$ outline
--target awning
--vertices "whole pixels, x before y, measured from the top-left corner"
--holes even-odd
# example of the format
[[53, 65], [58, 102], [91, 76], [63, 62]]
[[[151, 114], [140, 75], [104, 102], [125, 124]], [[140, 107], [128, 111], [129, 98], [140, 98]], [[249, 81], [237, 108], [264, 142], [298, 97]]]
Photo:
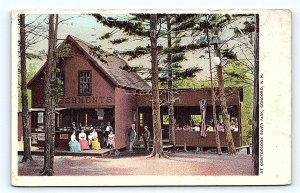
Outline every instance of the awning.
[[[43, 111], [45, 111], [45, 108], [32, 108], [28, 110], [30, 111], [29, 112]], [[59, 111], [64, 110], [69, 108], [55, 108], [56, 111]]]

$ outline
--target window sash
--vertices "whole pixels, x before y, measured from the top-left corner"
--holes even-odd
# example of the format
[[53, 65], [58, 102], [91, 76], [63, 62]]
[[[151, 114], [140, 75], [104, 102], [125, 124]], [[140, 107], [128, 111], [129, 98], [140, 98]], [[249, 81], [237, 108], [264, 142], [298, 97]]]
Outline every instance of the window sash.
[[90, 95], [92, 93], [92, 89], [91, 84], [92, 84], [91, 77], [91, 72], [89, 71], [79, 71], [79, 95]]
[[39, 124], [43, 124], [44, 122], [44, 112], [38, 112], [37, 115], [37, 123]]

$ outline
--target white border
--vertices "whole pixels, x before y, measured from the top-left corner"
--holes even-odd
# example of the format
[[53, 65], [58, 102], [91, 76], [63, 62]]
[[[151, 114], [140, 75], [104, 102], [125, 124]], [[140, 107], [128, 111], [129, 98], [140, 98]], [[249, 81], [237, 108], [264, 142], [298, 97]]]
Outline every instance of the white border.
[[[300, 82], [300, 69], [299, 65], [300, 61], [299, 51], [300, 47], [300, 39], [298, 34], [300, 34], [299, 26], [300, 18], [299, 1], [291, 0], [228, 0], [224, 1], [216, 0], [186, 0], [182, 1], [178, 0], [173, 0], [171, 4], [169, 0], [113, 0], [74, 0], [71, 5], [69, 0], [28, 0], [24, 1], [16, 0], [11, 0], [4, 3], [0, 6], [0, 18], [2, 26], [0, 30], [0, 47], [1, 55], [0, 59], [1, 63], [0, 78], [1, 89], [2, 91], [0, 99], [0, 123], [4, 132], [10, 133], [11, 123], [10, 112], [11, 100], [10, 102], [11, 89], [10, 78], [11, 69], [10, 44], [11, 31], [10, 26], [10, 11], [14, 9], [33, 8], [31, 9], [46, 8], [75, 8], [79, 9], [96, 8], [164, 8], [170, 8], [174, 9], [179, 8], [183, 9], [196, 8], [225, 8], [229, 9], [252, 8], [260, 9], [281, 8], [290, 9], [293, 13], [293, 25], [292, 34], [293, 38], [292, 51], [293, 59], [292, 76], [293, 118], [293, 133], [292, 137], [293, 151], [293, 165], [292, 169], [293, 173], [292, 186], [268, 187], [261, 186], [251, 187], [201, 187], [200, 191], [211, 192], [228, 192], [232, 193], [237, 192], [262, 192], [266, 193], [275, 192], [299, 192], [300, 186], [300, 168], [298, 162], [300, 161], [298, 147], [300, 146], [299, 133], [300, 128], [296, 122], [300, 117], [299, 111], [300, 107], [299, 101], [300, 95], [298, 82]], [[8, 192], [23, 192], [27, 191], [34, 192], [52, 192], [54, 188], [27, 188], [26, 190], [10, 186], [11, 177], [10, 158], [11, 153], [10, 148], [2, 148], [2, 159], [0, 159], [0, 171], [2, 172], [0, 183], [1, 190]], [[92, 192], [119, 192], [120, 190], [126, 192], [151, 192], [155, 191], [160, 192], [180, 192], [184, 191], [195, 192], [199, 192], [198, 187], [172, 188], [154, 188], [145, 187], [143, 188], [81, 188], [55, 188], [55, 190], [60, 190], [66, 192], [78, 192], [82, 190]], [[10, 137], [0, 139], [0, 147], [7, 147], [10, 143]]]
[[[287, 10], [226, 10], [225, 13], [256, 13], [260, 14], [260, 72], [264, 74], [264, 101], [265, 105], [264, 110], [265, 115], [264, 148], [264, 173], [258, 176], [186, 176], [182, 177], [166, 176], [126, 176], [124, 181], [124, 176], [114, 176], [80, 177], [80, 182], [77, 181], [78, 177], [38, 177], [34, 176], [26, 177], [17, 175], [17, 159], [16, 154], [12, 153], [12, 184], [20, 186], [97, 186], [125, 186], [132, 185], [136, 186], [151, 185], [255, 185], [282, 185], [291, 183], [291, 83], [290, 79], [291, 75], [291, 12]], [[17, 33], [18, 35], [16, 14], [21, 13], [65, 13], [78, 13], [97, 12], [106, 13], [129, 13], [136, 12], [151, 13], [155, 12], [178, 13], [210, 13], [212, 10], [124, 10], [80, 10], [24, 10], [20, 12], [14, 12], [12, 15], [12, 55], [12, 88], [16, 88], [17, 73]], [[17, 149], [17, 141], [15, 141], [17, 132], [17, 124], [16, 120], [17, 108], [17, 89], [12, 89], [12, 148], [12, 152]], [[215, 10], [212, 11], [215, 13], [225, 11]]]

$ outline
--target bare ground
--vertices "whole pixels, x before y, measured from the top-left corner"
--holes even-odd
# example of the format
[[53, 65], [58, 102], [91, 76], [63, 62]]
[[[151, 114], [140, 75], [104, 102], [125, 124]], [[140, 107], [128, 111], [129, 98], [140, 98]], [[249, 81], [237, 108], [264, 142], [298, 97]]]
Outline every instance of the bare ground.
[[[252, 159], [251, 155], [231, 155], [224, 154], [220, 156], [215, 154], [195, 153], [176, 153], [174, 154], [169, 154], [170, 158], [169, 159], [163, 158], [150, 158], [149, 156], [137, 155], [130, 157], [131, 156], [112, 157], [108, 158], [84, 156], [85, 157], [65, 156], [55, 156], [54, 165], [55, 176], [79, 176], [86, 175], [84, 176], [119, 175], [163, 175], [180, 176], [184, 175], [188, 176], [199, 175], [205, 176], [232, 175], [252, 175]], [[18, 163], [18, 174], [21, 176], [39, 176], [39, 171], [43, 165], [43, 156], [33, 156], [34, 161], [25, 163]], [[19, 162], [23, 157], [19, 156]]]

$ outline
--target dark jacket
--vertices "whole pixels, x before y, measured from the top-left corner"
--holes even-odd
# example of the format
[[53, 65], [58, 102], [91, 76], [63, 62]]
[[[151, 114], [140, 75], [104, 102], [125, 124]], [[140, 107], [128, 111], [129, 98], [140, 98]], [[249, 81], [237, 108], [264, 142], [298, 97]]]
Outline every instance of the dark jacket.
[[135, 133], [134, 129], [130, 128], [128, 133], [129, 141], [132, 142], [135, 140], [136, 131]]
[[150, 137], [150, 131], [149, 130], [145, 130], [143, 134], [143, 137], [144, 141], [149, 141]]

